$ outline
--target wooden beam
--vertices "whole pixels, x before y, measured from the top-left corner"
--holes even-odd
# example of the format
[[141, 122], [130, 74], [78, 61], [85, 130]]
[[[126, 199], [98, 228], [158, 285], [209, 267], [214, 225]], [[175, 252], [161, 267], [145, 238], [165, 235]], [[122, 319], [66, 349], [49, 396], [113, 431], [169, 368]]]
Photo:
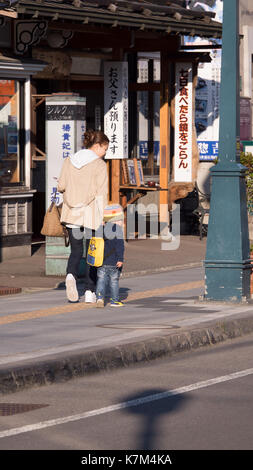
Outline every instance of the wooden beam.
[[128, 72], [129, 80], [128, 89], [129, 91], [128, 96], [129, 124], [128, 128], [129, 144], [129, 156], [133, 157], [137, 157], [138, 126], [137, 105], [137, 90], [130, 85], [135, 85], [137, 81], [138, 76], [137, 63], [137, 53], [133, 53], [128, 55]]
[[169, 106], [170, 96], [170, 80], [168, 55], [164, 53], [161, 53], [161, 73], [160, 106], [160, 186], [164, 191], [160, 191], [160, 232], [166, 235], [168, 226], [168, 185], [170, 166], [170, 110]]
[[3, 16], [7, 17], [14, 18], [16, 19], [18, 16], [17, 12], [14, 11], [0, 10], [0, 15]]
[[51, 22], [47, 25], [49, 30], [69, 31], [70, 30], [74, 33], [73, 37], [69, 40], [70, 47], [79, 48], [81, 43], [86, 48], [96, 49], [101, 48], [112, 47], [113, 49], [122, 47], [125, 51], [130, 53], [144, 51], [148, 52], [161, 51], [166, 51], [169, 53], [173, 53], [179, 50], [181, 43], [181, 36], [155, 32], [138, 30], [134, 31], [123, 29], [117, 27], [113, 28], [106, 28], [101, 26], [87, 25], [81, 25], [70, 23], [56, 22]]
[[163, 36], [156, 34], [151, 33], [145, 37], [138, 37], [137, 32], [135, 36], [134, 44], [131, 44], [129, 52], [156, 52], [163, 51], [169, 53], [175, 53], [179, 50], [180, 44], [180, 36], [172, 36], [168, 34]]
[[[153, 175], [154, 173], [154, 95], [153, 93], [150, 89], [148, 92], [148, 156], [147, 167], [150, 171], [150, 174]], [[154, 75], [154, 64], [153, 59], [149, 59], [148, 62], [148, 80], [151, 85], [153, 83]]]
[[112, 173], [111, 182], [111, 202], [114, 203], [120, 203], [120, 195], [119, 191], [120, 181], [120, 159], [116, 159], [111, 161], [111, 169]]
[[102, 82], [103, 84], [104, 78], [105, 77], [98, 75], [93, 75], [75, 74], [70, 74], [70, 80], [75, 81], [91, 81], [92, 83], [95, 82]]
[[31, 139], [31, 147], [30, 164], [30, 168], [36, 168], [36, 164], [34, 163], [33, 158], [36, 154], [36, 132], [37, 134], [36, 123], [37, 116], [36, 113], [36, 100], [34, 97], [37, 91], [35, 81], [31, 79], [31, 102], [30, 119]]
[[160, 91], [160, 83], [129, 83], [129, 91]]

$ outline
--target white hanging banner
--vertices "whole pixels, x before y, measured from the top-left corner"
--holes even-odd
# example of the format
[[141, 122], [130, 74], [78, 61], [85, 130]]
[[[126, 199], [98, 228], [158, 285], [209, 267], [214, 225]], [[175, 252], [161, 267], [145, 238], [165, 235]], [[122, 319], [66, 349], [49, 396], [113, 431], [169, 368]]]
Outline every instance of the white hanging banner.
[[128, 158], [128, 78], [128, 62], [105, 62], [104, 67], [104, 131], [109, 139], [109, 147], [105, 157], [108, 159], [119, 159]]
[[57, 181], [63, 164], [63, 160], [83, 147], [84, 132], [86, 131], [86, 98], [65, 95], [61, 96], [52, 96], [46, 98], [46, 137], [47, 159], [46, 165], [47, 181], [47, 208], [49, 207], [56, 191], [56, 204], [62, 203], [62, 195], [57, 190]]
[[220, 96], [221, 66], [221, 51], [217, 51], [213, 50], [211, 54], [212, 59], [212, 63], [200, 63], [198, 66], [198, 82], [196, 90], [195, 109], [195, 126], [196, 126], [199, 155], [201, 161], [211, 161], [218, 158], [219, 130], [219, 118]]
[[175, 110], [175, 139], [174, 162], [174, 178], [175, 182], [192, 182], [192, 121], [193, 117], [192, 108], [193, 105], [192, 100], [192, 63], [176, 63], [175, 71], [176, 87]]

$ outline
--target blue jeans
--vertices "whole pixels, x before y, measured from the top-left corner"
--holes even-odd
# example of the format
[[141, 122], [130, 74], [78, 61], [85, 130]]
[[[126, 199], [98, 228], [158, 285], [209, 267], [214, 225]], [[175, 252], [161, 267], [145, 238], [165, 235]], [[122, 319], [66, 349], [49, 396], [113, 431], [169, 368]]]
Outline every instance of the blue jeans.
[[109, 284], [110, 292], [110, 296], [112, 301], [117, 302], [119, 301], [119, 281], [120, 271], [117, 267], [108, 265], [103, 265], [97, 269], [97, 279], [96, 292], [96, 296], [104, 299], [105, 297], [107, 283]]

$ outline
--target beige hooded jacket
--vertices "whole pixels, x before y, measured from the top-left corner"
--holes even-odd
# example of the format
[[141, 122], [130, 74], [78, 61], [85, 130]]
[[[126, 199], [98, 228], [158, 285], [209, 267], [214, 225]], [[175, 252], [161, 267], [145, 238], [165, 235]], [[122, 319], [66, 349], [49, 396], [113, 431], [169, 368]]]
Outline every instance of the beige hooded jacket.
[[58, 191], [63, 193], [63, 204], [61, 216], [61, 222], [66, 225], [68, 224], [87, 227], [96, 231], [102, 222], [104, 208], [108, 203], [108, 179], [106, 163], [92, 151], [87, 148], [78, 152], [72, 156], [65, 159], [62, 168], [58, 183]]

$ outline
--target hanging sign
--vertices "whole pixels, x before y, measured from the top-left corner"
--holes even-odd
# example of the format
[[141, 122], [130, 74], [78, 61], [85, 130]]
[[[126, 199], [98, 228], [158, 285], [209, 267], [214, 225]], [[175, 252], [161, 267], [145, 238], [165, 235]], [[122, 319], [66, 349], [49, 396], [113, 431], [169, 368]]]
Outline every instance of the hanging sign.
[[104, 131], [109, 139], [109, 147], [106, 156], [107, 159], [119, 159], [128, 158], [128, 78], [128, 62], [105, 62], [104, 67]]
[[207, 63], [199, 64], [198, 71], [198, 81], [196, 89], [195, 110], [195, 123], [197, 134], [197, 139], [200, 161], [211, 161], [218, 158], [219, 130], [219, 117], [220, 95], [221, 63], [221, 56], [219, 50], [216, 55], [214, 50], [212, 53], [213, 59], [211, 63]]
[[243, 142], [244, 140], [248, 141], [251, 140], [252, 134], [252, 127], [251, 120], [252, 122], [251, 111], [251, 100], [250, 98], [240, 97], [240, 138]]
[[175, 182], [192, 182], [192, 63], [176, 63], [176, 87], [175, 110], [175, 137], [174, 178]]
[[[46, 98], [46, 132], [47, 154], [47, 207], [49, 207], [57, 188], [57, 181], [63, 164], [63, 160], [83, 147], [83, 135], [86, 129], [86, 98], [75, 97], [66, 95], [61, 96], [51, 97]], [[56, 202], [58, 205], [62, 200], [62, 195], [58, 192]]]

